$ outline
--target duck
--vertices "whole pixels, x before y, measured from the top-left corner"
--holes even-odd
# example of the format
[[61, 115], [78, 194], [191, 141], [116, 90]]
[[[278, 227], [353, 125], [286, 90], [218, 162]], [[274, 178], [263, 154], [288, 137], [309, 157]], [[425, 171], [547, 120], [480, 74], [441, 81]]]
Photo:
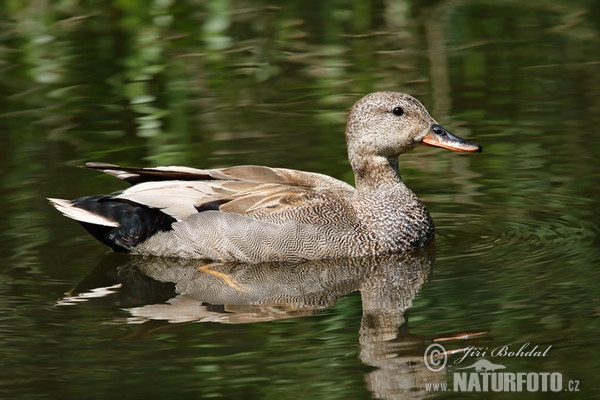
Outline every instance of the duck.
[[370, 256], [406, 252], [427, 246], [434, 238], [434, 222], [425, 205], [403, 182], [399, 170], [399, 156], [422, 144], [460, 152], [482, 152], [482, 146], [454, 135], [440, 125], [417, 99], [403, 92], [374, 92], [361, 97], [349, 110], [345, 133], [348, 157], [355, 179], [355, 186], [327, 175], [284, 168], [250, 165], [205, 169], [177, 166], [147, 167], [127, 167], [98, 162], [89, 162], [83, 167], [102, 171], [132, 185], [126, 189], [110, 194], [86, 196], [71, 200], [49, 198], [50, 203], [65, 216], [77, 221], [95, 238], [115, 251], [148, 256], [191, 258], [216, 262], [235, 262], [252, 263], [276, 261], [295, 261]]

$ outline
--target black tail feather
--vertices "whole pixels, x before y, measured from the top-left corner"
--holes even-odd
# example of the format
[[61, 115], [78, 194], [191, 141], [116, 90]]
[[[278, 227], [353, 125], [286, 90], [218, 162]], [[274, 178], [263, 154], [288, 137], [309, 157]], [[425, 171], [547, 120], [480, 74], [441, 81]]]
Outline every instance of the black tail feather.
[[172, 230], [172, 223], [176, 221], [173, 217], [159, 210], [122, 199], [118, 199], [108, 195], [80, 197], [72, 201], [74, 206], [117, 222], [119, 226], [115, 227], [92, 224], [87, 222], [79, 221], [82, 226], [94, 237], [114, 250], [121, 252], [130, 252], [132, 248], [138, 245], [156, 233], [162, 231]]

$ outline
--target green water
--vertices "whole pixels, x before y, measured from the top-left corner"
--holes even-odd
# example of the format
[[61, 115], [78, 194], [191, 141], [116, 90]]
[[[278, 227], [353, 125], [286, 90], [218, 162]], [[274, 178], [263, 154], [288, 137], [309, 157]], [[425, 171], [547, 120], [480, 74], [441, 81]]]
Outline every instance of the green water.
[[[513, 398], [599, 398], [600, 256], [599, 223], [600, 30], [598, 1], [469, 1], [303, 2], [155, 1], [21, 2], [8, 0], [0, 4], [0, 258], [0, 397], [9, 399], [192, 398], [296, 399]], [[47, 205], [46, 197], [71, 198], [123, 189], [119, 180], [75, 167], [89, 160], [134, 166], [183, 165], [205, 168], [242, 164], [259, 164], [321, 172], [352, 183], [343, 135], [346, 111], [361, 95], [378, 90], [403, 90], [419, 98], [443, 126], [484, 146], [482, 154], [459, 154], [423, 147], [401, 157], [402, 177], [429, 207], [437, 226], [436, 243], [427, 252], [374, 259], [282, 265], [209, 265], [111, 254], [75, 224]], [[454, 374], [479, 358], [459, 363], [460, 353], [451, 354], [446, 369], [434, 374], [423, 363], [425, 348], [439, 338], [448, 351], [474, 346], [491, 351], [505, 346], [549, 349], [543, 357], [483, 355], [509, 372], [561, 373], [564, 389], [577, 387], [580, 392], [459, 393], [426, 391], [426, 383], [455, 383]]]

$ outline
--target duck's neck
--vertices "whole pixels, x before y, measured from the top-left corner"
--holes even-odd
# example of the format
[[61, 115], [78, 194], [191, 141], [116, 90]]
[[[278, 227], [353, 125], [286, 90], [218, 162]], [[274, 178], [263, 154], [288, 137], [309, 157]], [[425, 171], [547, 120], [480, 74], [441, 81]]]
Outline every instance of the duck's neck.
[[434, 224], [425, 206], [417, 197], [401, 180], [397, 158], [372, 157], [359, 159], [364, 160], [364, 164], [353, 164], [356, 182], [356, 190], [353, 201], [356, 214], [361, 226], [368, 234], [370, 238], [375, 238], [379, 252], [390, 252], [403, 251], [423, 246], [433, 240], [434, 230]]
[[389, 158], [381, 156], [372, 156], [351, 161], [355, 176], [355, 184], [358, 191], [371, 190], [397, 186], [404, 186], [400, 175], [398, 157]]

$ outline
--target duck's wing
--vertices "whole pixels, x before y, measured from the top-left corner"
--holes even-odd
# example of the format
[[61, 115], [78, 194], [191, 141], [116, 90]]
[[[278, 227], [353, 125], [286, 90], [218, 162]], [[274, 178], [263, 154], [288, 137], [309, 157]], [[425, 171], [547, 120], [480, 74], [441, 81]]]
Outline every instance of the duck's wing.
[[352, 186], [326, 175], [295, 170], [251, 165], [216, 169], [199, 169], [175, 166], [148, 168], [132, 168], [100, 163], [87, 163], [86, 168], [98, 169], [134, 185], [116, 195], [113, 198], [132, 202], [160, 210], [180, 221], [200, 212], [210, 210], [247, 215], [261, 219], [278, 214], [296, 214], [289, 209], [304, 209], [314, 207], [317, 203], [322, 202], [326, 191], [328, 199], [349, 195], [355, 190]]

